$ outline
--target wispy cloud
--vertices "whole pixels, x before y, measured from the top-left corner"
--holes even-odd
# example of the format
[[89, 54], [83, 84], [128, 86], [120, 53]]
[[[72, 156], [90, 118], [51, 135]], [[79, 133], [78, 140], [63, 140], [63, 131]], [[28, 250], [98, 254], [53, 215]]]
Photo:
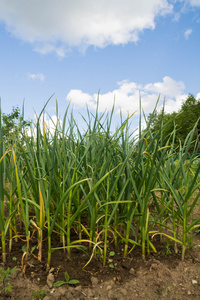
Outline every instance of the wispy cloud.
[[[99, 95], [99, 110], [102, 112], [106, 110], [110, 111], [112, 108], [114, 100], [115, 98], [115, 106], [116, 112], [122, 111], [125, 114], [131, 114], [134, 112], [139, 115], [139, 95], [141, 96], [142, 102], [142, 106], [146, 114], [151, 113], [154, 108], [159, 95], [161, 100], [160, 108], [165, 97], [165, 106], [166, 112], [170, 112], [177, 111], [180, 109], [182, 102], [188, 96], [184, 93], [185, 87], [183, 81], [176, 81], [168, 76], [165, 76], [161, 82], [150, 83], [145, 85], [139, 84], [134, 82], [130, 82], [126, 80], [118, 82], [118, 88], [112, 91]], [[79, 109], [87, 104], [90, 110], [96, 109], [98, 95], [96, 94], [91, 95], [84, 92], [80, 90], [71, 90], [66, 97], [66, 100], [74, 104], [74, 108]]]
[[189, 0], [190, 5], [193, 6], [198, 6], [196, 7], [200, 6], [200, 0]]
[[186, 40], [188, 40], [190, 35], [192, 34], [192, 29], [188, 29], [184, 32], [184, 36]]
[[44, 81], [45, 77], [44, 74], [40, 73], [28, 73], [27, 77], [29, 78], [27, 79], [35, 80]]
[[196, 99], [199, 100], [200, 100], [200, 92], [196, 95]]
[[68, 0], [63, 1], [47, 0], [40, 0], [30, 1], [26, 5], [24, 0], [9, 0], [0, 0], [0, 21], [4, 22], [8, 31], [12, 33], [14, 36], [32, 44], [34, 49], [44, 54], [52, 52], [56, 52], [59, 56], [63, 57], [70, 47], [77, 47], [82, 50], [92, 45], [96, 47], [105, 47], [112, 44], [114, 45], [125, 44], [129, 42], [137, 42], [141, 33], [146, 29], [155, 29], [157, 17], [172, 13], [173, 9], [173, 5], [167, 0], [142, 0], [138, 1], [128, 0], [121, 1], [109, 0], [94, 1], [88, 0], [78, 0], [74, 1]]

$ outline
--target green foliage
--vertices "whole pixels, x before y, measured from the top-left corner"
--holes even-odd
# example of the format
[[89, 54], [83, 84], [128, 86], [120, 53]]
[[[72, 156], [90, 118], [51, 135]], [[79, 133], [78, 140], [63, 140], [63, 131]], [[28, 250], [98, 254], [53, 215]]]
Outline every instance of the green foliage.
[[162, 290], [161, 294], [157, 297], [157, 300], [159, 300], [162, 295], [166, 290], [172, 283], [170, 283]]
[[[193, 95], [189, 95], [185, 101], [182, 104], [181, 108], [179, 112], [165, 113], [163, 109], [159, 114], [156, 110], [151, 114], [149, 115], [148, 119], [151, 120], [151, 128], [153, 133], [159, 131], [160, 127], [163, 126], [162, 133], [163, 142], [166, 143], [166, 142], [175, 130], [176, 133], [175, 138], [175, 145], [174, 143], [175, 148], [178, 148], [180, 144], [183, 145], [186, 138], [189, 133], [193, 128], [200, 117], [200, 100], [196, 100]], [[193, 140], [190, 147], [190, 151], [194, 149], [196, 141], [199, 141], [200, 127], [200, 120], [196, 126], [194, 134]], [[200, 152], [200, 145], [198, 149]]]
[[25, 121], [22, 113], [21, 115], [21, 111], [19, 107], [18, 106], [12, 108], [12, 112], [8, 114], [3, 113], [2, 116], [2, 135], [4, 140], [10, 143], [13, 143], [14, 137], [15, 139], [16, 134], [21, 134], [24, 129], [29, 127], [31, 126], [31, 122], [26, 120]]
[[35, 300], [41, 300], [45, 298], [45, 296], [46, 296], [50, 293], [48, 291], [40, 290], [37, 294], [36, 292], [32, 290], [32, 293]]
[[5, 299], [5, 295], [7, 292], [11, 293], [12, 291], [12, 287], [14, 287], [10, 284], [6, 284], [7, 281], [11, 278], [10, 275], [11, 274], [12, 274], [18, 269], [15, 267], [11, 269], [9, 267], [6, 269], [0, 269], [0, 282], [4, 283], [3, 284], [3, 287], [1, 292], [0, 290], [0, 294], [2, 294]]
[[[43, 244], [48, 243], [48, 250], [47, 269], [50, 269], [51, 253], [57, 250], [67, 251], [68, 258], [72, 248], [87, 249], [90, 257], [84, 268], [89, 264], [93, 257], [100, 258], [105, 266], [114, 252], [110, 251], [114, 246], [117, 253], [119, 244], [123, 245], [124, 257], [130, 254], [136, 247], [140, 247], [143, 258], [152, 251], [156, 252], [153, 239], [155, 235], [159, 235], [161, 241], [170, 239], [177, 254], [177, 242], [182, 249], [182, 259], [191, 240], [191, 234], [199, 227], [200, 217], [193, 219], [193, 211], [199, 200], [200, 172], [200, 161], [197, 157], [197, 150], [193, 145], [194, 138], [198, 125], [193, 127], [181, 143], [177, 142], [178, 124], [174, 131], [174, 123], [183, 113], [177, 114], [174, 118], [161, 112], [158, 123], [156, 109], [146, 122], [146, 127], [142, 132], [141, 117], [139, 127], [139, 137], [137, 138], [130, 132], [129, 121], [132, 116], [121, 122], [114, 133], [110, 131], [114, 107], [111, 114], [99, 114], [98, 107], [95, 115], [88, 112], [88, 118], [83, 118], [86, 123], [86, 130], [83, 134], [78, 127], [72, 115], [67, 119], [68, 107], [65, 114], [62, 129], [58, 121], [53, 132], [45, 125], [41, 129], [41, 117], [50, 98], [38, 118], [32, 132], [33, 136], [23, 135], [23, 143], [20, 135], [16, 135], [15, 145], [10, 152], [7, 144], [0, 143], [0, 226], [2, 245], [2, 258], [6, 260], [6, 235], [9, 229], [9, 240], [13, 239], [12, 232], [17, 236], [19, 231], [17, 219], [22, 222], [27, 245], [22, 248], [25, 253], [25, 260], [33, 251], [38, 253], [38, 260], [42, 261]], [[59, 235], [60, 243], [56, 248], [52, 248], [52, 233]], [[31, 247], [31, 232], [36, 235], [38, 244]], [[55, 284], [73, 284], [66, 273], [65, 280]], [[10, 187], [10, 194], [5, 190], [5, 178]], [[190, 97], [188, 105], [197, 105]], [[164, 130], [171, 128], [169, 134]], [[8, 209], [4, 215], [5, 204]], [[190, 153], [191, 146], [195, 152]]]
[[65, 273], [65, 281], [56, 281], [58, 282], [54, 283], [54, 287], [59, 287], [65, 284], [75, 285], [79, 283], [79, 280], [74, 279], [72, 280], [71, 281], [69, 275], [66, 271]]
[[109, 256], [111, 257], [115, 256], [115, 251], [110, 251]]

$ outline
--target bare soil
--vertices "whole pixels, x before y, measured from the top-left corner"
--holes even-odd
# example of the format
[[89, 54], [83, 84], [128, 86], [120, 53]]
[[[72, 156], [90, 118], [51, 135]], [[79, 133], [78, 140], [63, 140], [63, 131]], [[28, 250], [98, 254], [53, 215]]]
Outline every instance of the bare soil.
[[[7, 261], [5, 265], [1, 264], [0, 268], [14, 267], [17, 266], [18, 270], [14, 272], [11, 279], [6, 284], [10, 283], [13, 285], [12, 292], [3, 293], [1, 282], [0, 287], [1, 292], [0, 299], [42, 299], [46, 300], [51, 299], [75, 299], [79, 300], [90, 299], [100, 300], [111, 299], [111, 300], [132, 299], [200, 299], [200, 235], [198, 234], [195, 242], [196, 246], [186, 252], [186, 256], [184, 261], [181, 260], [181, 253], [175, 254], [172, 247], [164, 245], [157, 241], [155, 245], [158, 251], [156, 254], [152, 253], [143, 260], [141, 256], [141, 248], [134, 249], [127, 258], [123, 258], [123, 249], [117, 249], [114, 256], [108, 258], [107, 266], [102, 265], [101, 257], [93, 258], [87, 267], [83, 269], [84, 264], [89, 260], [90, 256], [79, 250], [73, 249], [70, 261], [65, 253], [61, 250], [52, 253], [51, 268], [50, 272], [46, 273], [47, 249], [44, 248], [42, 262], [37, 261], [37, 249], [34, 250], [27, 263], [25, 274], [22, 270], [22, 258], [23, 254], [22, 247], [24, 242], [20, 241], [16, 242], [13, 241], [13, 250], [11, 254], [7, 256]], [[80, 283], [74, 286], [66, 284], [56, 288], [52, 284], [65, 278], [65, 272], [69, 273], [70, 279], [78, 279]], [[60, 246], [60, 242], [55, 239], [54, 246]], [[38, 296], [34, 298], [32, 290]], [[42, 293], [39, 298], [39, 292]]]

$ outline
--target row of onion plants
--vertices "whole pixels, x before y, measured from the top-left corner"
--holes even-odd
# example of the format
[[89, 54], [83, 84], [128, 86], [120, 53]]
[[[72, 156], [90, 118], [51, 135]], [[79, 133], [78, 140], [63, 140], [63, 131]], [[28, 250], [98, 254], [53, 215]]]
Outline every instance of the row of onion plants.
[[[163, 142], [162, 133], [164, 126], [161, 119], [160, 130], [152, 133], [151, 126], [151, 117], [146, 123], [146, 127], [142, 131], [141, 124], [142, 113], [140, 108], [139, 135], [135, 136], [131, 131], [130, 122], [133, 115], [124, 120], [121, 116], [119, 125], [113, 133], [111, 130], [114, 106], [110, 114], [99, 114], [97, 105], [96, 115], [91, 114], [88, 110], [85, 119], [85, 132], [81, 131], [68, 107], [63, 118], [62, 125], [57, 120], [53, 133], [46, 125], [43, 117], [47, 102], [30, 133], [19, 126], [19, 132], [16, 132], [12, 145], [6, 143], [3, 137], [0, 112], [0, 228], [2, 248], [2, 260], [6, 262], [6, 253], [12, 251], [13, 239], [23, 238], [26, 248], [24, 256], [26, 261], [30, 252], [33, 234], [37, 237], [38, 260], [43, 261], [43, 243], [47, 240], [48, 246], [47, 269], [50, 268], [52, 251], [62, 249], [70, 258], [72, 248], [87, 248], [91, 253], [91, 259], [96, 252], [100, 250], [103, 264], [107, 264], [108, 248], [112, 242], [115, 248], [122, 244], [124, 258], [128, 255], [137, 247], [141, 247], [141, 253], [144, 258], [151, 251], [157, 252], [154, 240], [155, 235], [159, 235], [161, 243], [166, 238], [171, 240], [174, 245], [175, 253], [181, 248], [183, 260], [193, 231], [199, 226], [200, 218], [194, 219], [193, 212], [198, 203], [200, 192], [199, 180], [200, 162], [196, 159], [198, 147], [198, 142], [193, 147], [193, 152], [188, 160], [188, 154], [193, 138], [195, 127], [186, 138], [184, 145], [180, 145], [178, 149], [174, 148], [176, 129]], [[58, 235], [60, 241], [57, 247], [52, 248], [52, 234]]]

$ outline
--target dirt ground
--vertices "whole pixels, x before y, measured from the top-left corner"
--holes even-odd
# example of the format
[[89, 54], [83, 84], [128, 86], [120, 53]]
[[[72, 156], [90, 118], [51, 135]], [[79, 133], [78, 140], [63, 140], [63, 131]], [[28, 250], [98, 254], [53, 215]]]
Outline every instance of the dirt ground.
[[[186, 252], [186, 257], [184, 261], [181, 260], [181, 253], [175, 254], [172, 247], [167, 247], [159, 243], [157, 246], [158, 253], [152, 253], [143, 260], [141, 256], [141, 249], [134, 249], [132, 253], [126, 258], [122, 258], [122, 249], [115, 250], [115, 254], [109, 258], [107, 266], [103, 267], [100, 258], [94, 258], [84, 270], [83, 265], [87, 262], [90, 256], [79, 250], [73, 249], [71, 260], [67, 259], [67, 254], [60, 250], [52, 254], [51, 268], [50, 272], [46, 273], [46, 254], [44, 250], [42, 263], [37, 260], [37, 250], [34, 251], [27, 264], [25, 274], [22, 272], [21, 261], [23, 253], [21, 240], [14, 244], [12, 254], [9, 256], [5, 265], [1, 264], [0, 268], [4, 268], [17, 266], [18, 270], [14, 272], [10, 280], [6, 284], [10, 283], [13, 285], [12, 292], [3, 293], [2, 288], [2, 283], [0, 283], [0, 288], [1, 292], [0, 299], [42, 299], [46, 300], [51, 299], [73, 299], [80, 300], [89, 299], [102, 300], [109, 299], [113, 300], [136, 299], [200, 299], [200, 247], [199, 236], [195, 242], [196, 246]], [[69, 273], [70, 279], [80, 280], [77, 285], [73, 285], [66, 284], [59, 287], [54, 287], [53, 284], [58, 281], [65, 281], [65, 272]], [[33, 295], [34, 291], [35, 297]]]

